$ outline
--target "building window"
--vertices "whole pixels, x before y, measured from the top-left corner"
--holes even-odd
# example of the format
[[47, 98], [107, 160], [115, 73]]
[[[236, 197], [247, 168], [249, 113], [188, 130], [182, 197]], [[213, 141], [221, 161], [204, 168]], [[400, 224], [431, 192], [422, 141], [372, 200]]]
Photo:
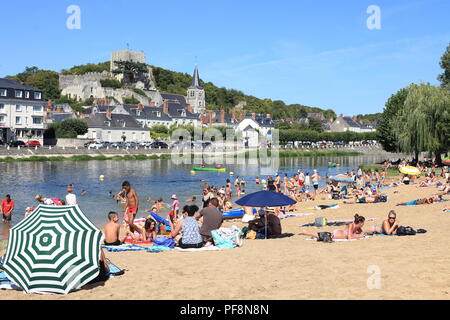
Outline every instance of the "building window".
[[1, 116], [0, 114], [0, 123], [5, 123], [5, 116]]
[[23, 91], [19, 90], [15, 90], [15, 98], [22, 98], [23, 94]]
[[33, 117], [33, 124], [42, 124], [43, 121], [42, 118], [39, 118]]
[[16, 105], [16, 112], [21, 112], [22, 110], [22, 106], [20, 105]]
[[33, 106], [33, 111], [36, 112], [42, 112], [43, 108], [42, 110], [42, 106]]
[[25, 98], [28, 99], [30, 98], [30, 93], [31, 92], [27, 91], [25, 93]]
[[7, 90], [5, 89], [0, 89], [0, 96], [6, 97], [7, 95]]
[[4, 111], [4, 104], [0, 104], [0, 112]]
[[191, 91], [190, 94], [191, 97], [195, 97], [195, 92], [193, 91]]
[[42, 98], [42, 93], [40, 92], [35, 92], [34, 95], [34, 99], [39, 100]]
[[22, 124], [21, 123], [21, 117], [16, 117], [16, 122], [14, 122], [18, 125]]

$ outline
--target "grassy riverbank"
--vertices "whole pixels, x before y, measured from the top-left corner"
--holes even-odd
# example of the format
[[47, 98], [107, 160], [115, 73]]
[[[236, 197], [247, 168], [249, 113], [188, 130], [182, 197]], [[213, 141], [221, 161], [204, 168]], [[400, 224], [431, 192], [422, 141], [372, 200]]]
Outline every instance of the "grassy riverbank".
[[[372, 170], [374, 171], [377, 170], [381, 173], [384, 169], [383, 169], [382, 165], [376, 164], [372, 165], [361, 165], [359, 166], [363, 171]], [[386, 170], [388, 176], [396, 176], [400, 175], [399, 170], [395, 168], [390, 168]]]
[[[171, 154], [153, 154], [149, 155], [141, 154], [129, 155], [75, 155], [67, 157], [63, 156], [40, 156], [18, 157], [17, 158], [11, 157], [0, 158], [0, 162], [4, 162], [8, 163], [13, 162], [51, 162], [74, 161], [76, 162], [81, 161], [97, 161], [116, 160], [120, 161], [127, 160], [148, 160], [171, 159]], [[347, 156], [359, 156], [365, 154], [360, 152], [340, 151], [283, 151], [278, 152], [279, 157], [285, 158], [292, 157], [324, 157]], [[255, 153], [247, 151], [244, 156], [248, 158]], [[204, 157], [214, 156], [214, 154], [209, 155], [204, 153]], [[268, 151], [266, 155], [271, 156], [273, 152]], [[259, 158], [260, 151], [257, 152]], [[236, 157], [239, 155], [233, 155]]]

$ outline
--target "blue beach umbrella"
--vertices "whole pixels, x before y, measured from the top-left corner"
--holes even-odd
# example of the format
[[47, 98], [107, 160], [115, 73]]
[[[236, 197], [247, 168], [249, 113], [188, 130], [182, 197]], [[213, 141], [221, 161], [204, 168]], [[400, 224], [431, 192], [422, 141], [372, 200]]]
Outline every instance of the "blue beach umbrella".
[[[295, 204], [297, 202], [289, 197], [277, 192], [271, 191], [261, 191], [254, 193], [250, 194], [236, 201], [236, 204], [243, 206], [250, 207], [281, 207]], [[267, 216], [265, 213], [265, 236], [267, 240]]]

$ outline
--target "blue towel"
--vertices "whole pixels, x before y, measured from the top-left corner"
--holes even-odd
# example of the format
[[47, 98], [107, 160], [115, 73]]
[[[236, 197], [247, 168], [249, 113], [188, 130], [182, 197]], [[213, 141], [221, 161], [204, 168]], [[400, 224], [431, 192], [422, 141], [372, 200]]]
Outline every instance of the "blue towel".
[[101, 247], [105, 249], [109, 252], [117, 252], [136, 251], [158, 252], [171, 250], [172, 249], [164, 246], [160, 246], [144, 247], [132, 244], [129, 245], [113, 246], [108, 246], [104, 245]]

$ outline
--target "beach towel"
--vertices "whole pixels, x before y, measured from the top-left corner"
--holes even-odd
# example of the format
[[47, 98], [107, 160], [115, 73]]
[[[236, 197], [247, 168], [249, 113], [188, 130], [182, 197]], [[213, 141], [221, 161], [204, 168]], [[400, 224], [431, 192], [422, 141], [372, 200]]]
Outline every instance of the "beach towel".
[[115, 265], [111, 263], [110, 262], [108, 266], [109, 268], [109, 273], [108, 271], [107, 276], [112, 277], [119, 276], [124, 274], [124, 270], [123, 270], [119, 268]]
[[129, 244], [123, 244], [125, 245], [115, 246], [110, 246], [104, 245], [101, 247], [105, 249], [109, 252], [117, 252], [136, 251], [143, 251], [147, 250], [147, 248], [135, 245]]
[[167, 251], [171, 249], [165, 246], [160, 246], [144, 247], [136, 245], [130, 244], [123, 244], [125, 245], [117, 246], [108, 246], [104, 245], [101, 247], [105, 249], [109, 252], [118, 252], [135, 251], [139, 251], [156, 252]]
[[[444, 208], [443, 211], [445, 213], [449, 213], [450, 212], [450, 208]], [[1, 266], [0, 265], [0, 267], [1, 267]]]
[[213, 251], [224, 250], [216, 246], [208, 246], [210, 247], [195, 248], [183, 249], [179, 247], [176, 247], [175, 249], [182, 252], [194, 252], [209, 251]]
[[289, 214], [282, 214], [278, 216], [279, 219], [283, 219], [296, 217], [300, 217], [313, 215], [316, 213], [301, 213], [297, 214], [291, 213], [287, 213]]
[[314, 209], [317, 210], [334, 209], [338, 209], [339, 207], [340, 206], [336, 204], [333, 204], [329, 205], [320, 205], [315, 207]]
[[[371, 237], [369, 236], [365, 236], [365, 237], [358, 239], [333, 239], [333, 242], [343, 242], [354, 241], [363, 240]], [[313, 238], [308, 238], [304, 240], [313, 241], [317, 241], [317, 239]]]
[[158, 237], [153, 241], [155, 245], [160, 246], [167, 247], [173, 249], [175, 246], [175, 242], [173, 239], [162, 237]]
[[13, 282], [8, 279], [5, 273], [6, 272], [0, 272], [0, 289], [3, 290], [13, 290], [22, 291], [22, 289], [14, 284]]

